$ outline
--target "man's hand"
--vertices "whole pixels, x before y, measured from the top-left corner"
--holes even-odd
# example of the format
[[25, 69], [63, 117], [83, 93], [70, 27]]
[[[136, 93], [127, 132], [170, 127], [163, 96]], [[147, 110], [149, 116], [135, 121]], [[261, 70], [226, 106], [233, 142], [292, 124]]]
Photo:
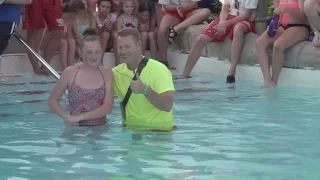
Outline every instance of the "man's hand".
[[[13, 4], [20, 5], [31, 4], [32, 2], [32, 0], [6, 0], [5, 3], [6, 4]], [[3, 1], [1, 0], [0, 0], [0, 4], [3, 4], [1, 2]]]
[[315, 34], [315, 35], [312, 42], [314, 46], [319, 47], [320, 45], [320, 33], [319, 33]]
[[139, 75], [137, 73], [136, 76], [136, 80], [132, 80], [131, 83], [130, 87], [133, 93], [137, 94], [141, 94], [144, 89], [145, 86], [141, 80]]

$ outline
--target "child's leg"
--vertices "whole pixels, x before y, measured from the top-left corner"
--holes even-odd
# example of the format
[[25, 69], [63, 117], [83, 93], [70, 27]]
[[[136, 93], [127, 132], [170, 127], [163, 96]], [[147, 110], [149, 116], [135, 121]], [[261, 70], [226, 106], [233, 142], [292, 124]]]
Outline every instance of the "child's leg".
[[69, 38], [67, 39], [68, 45], [68, 49], [67, 62], [67, 66], [69, 66], [73, 65], [75, 57], [76, 47], [76, 43], [74, 38]]
[[155, 59], [156, 58], [157, 48], [156, 36], [154, 32], [149, 32], [150, 49], [151, 53], [151, 58]]
[[309, 33], [308, 29], [304, 27], [293, 27], [286, 29], [282, 35], [275, 41], [273, 45], [272, 66], [272, 80], [276, 85], [278, 82], [278, 80], [284, 63], [285, 53], [286, 50], [299, 42], [307, 40]]
[[62, 71], [67, 67], [67, 63], [68, 49], [68, 43], [66, 39], [64, 38], [62, 38], [60, 42], [59, 51], [61, 65], [61, 69]]
[[191, 50], [188, 57], [187, 61], [182, 74], [182, 78], [188, 78], [193, 68], [199, 59], [201, 55], [201, 53], [203, 49], [207, 44], [211, 42], [215, 39], [216, 40], [222, 41], [226, 35], [217, 35], [214, 29], [216, 25], [220, 22], [220, 19], [218, 17], [217, 19], [211, 22], [196, 39], [192, 46]]
[[157, 2], [154, 3], [155, 7], [155, 11], [156, 17], [157, 27], [161, 26], [160, 25], [160, 22], [163, 15], [162, 6], [162, 5]]
[[[40, 0], [33, 0], [31, 4], [25, 5], [22, 12], [23, 16], [22, 21], [23, 29], [27, 29], [26, 42], [34, 51], [37, 51], [38, 45], [38, 37], [40, 30], [45, 28], [43, 17], [45, 10]], [[33, 54], [28, 51], [28, 56], [34, 72], [36, 74], [42, 74], [38, 61], [33, 55]]]
[[271, 38], [267, 35], [267, 31], [266, 31], [257, 39], [255, 43], [256, 51], [261, 70], [263, 75], [264, 81], [264, 86], [265, 88], [272, 87], [276, 86], [276, 85], [272, 80], [270, 69], [269, 57], [267, 52], [267, 48], [275, 42], [275, 40], [279, 38], [283, 33], [283, 28], [278, 28], [278, 29], [275, 36]]
[[207, 44], [211, 42], [213, 38], [205, 34], [200, 34], [196, 39], [196, 40], [192, 46], [191, 50], [188, 57], [186, 64], [183, 71], [182, 78], [188, 78], [193, 68], [199, 59], [201, 55], [201, 53], [203, 49]]
[[[39, 31], [37, 30], [27, 30], [26, 41], [26, 42], [34, 51], [37, 47], [37, 39]], [[39, 64], [37, 60], [34, 56], [30, 51], [27, 52], [28, 56], [28, 57], [32, 66], [33, 70], [34, 73], [40, 75], [42, 74], [42, 72], [40, 68]]]
[[142, 50], [142, 54], [145, 55], [146, 48], [148, 37], [148, 32], [147, 32], [143, 31], [145, 32], [140, 32], [142, 41], [142, 47], [141, 45]]
[[233, 30], [233, 40], [231, 45], [230, 54], [231, 65], [229, 70], [229, 74], [227, 75], [231, 75], [235, 76], [236, 72], [236, 68], [241, 55], [242, 50], [244, 42], [244, 36], [248, 31], [248, 27], [243, 23], [239, 23], [237, 24], [236, 24]]
[[51, 38], [52, 34], [51, 30], [50, 32], [47, 28], [45, 28], [41, 37], [42, 38], [40, 44], [39, 51], [42, 52], [42, 56], [44, 51], [44, 50], [48, 42], [49, 38]]
[[[46, 7], [45, 16], [45, 20], [47, 25], [48, 31], [49, 29], [52, 33], [52, 34], [48, 39], [47, 45], [44, 49], [44, 54], [43, 56], [45, 60], [49, 63], [51, 62], [52, 58], [58, 47], [61, 39], [62, 38], [64, 33], [63, 31], [64, 27], [62, 19], [62, 15], [61, 2], [60, 0], [55, 0], [56, 2], [54, 5], [51, 1], [45, 2], [44, 1]], [[49, 74], [49, 71], [45, 71], [46, 74]]]
[[36, 49], [39, 54], [41, 54], [43, 45], [42, 38], [43, 40], [43, 36], [47, 30], [45, 27], [44, 29], [40, 29], [38, 33], [37, 40], [37, 49]]
[[106, 51], [108, 42], [110, 38], [110, 33], [108, 31], [104, 31], [101, 35], [101, 39], [102, 53], [101, 63], [103, 66], [103, 60], [104, 54]]

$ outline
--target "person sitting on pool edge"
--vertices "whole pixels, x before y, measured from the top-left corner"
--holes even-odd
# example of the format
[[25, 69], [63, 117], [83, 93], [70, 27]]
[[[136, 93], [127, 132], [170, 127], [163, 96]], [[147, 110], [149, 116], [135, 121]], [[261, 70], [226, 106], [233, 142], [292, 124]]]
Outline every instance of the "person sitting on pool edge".
[[[123, 116], [123, 125], [127, 127], [138, 128], [153, 130], [168, 131], [175, 130], [176, 128], [172, 110], [173, 104], [173, 98], [175, 91], [172, 75], [169, 69], [164, 65], [156, 60], [144, 58], [142, 55], [142, 42], [140, 33], [135, 28], [124, 28], [118, 32], [118, 37], [117, 42], [119, 55], [121, 64], [120, 64], [112, 69], [114, 77], [114, 93], [123, 101], [124, 100], [128, 90], [133, 92], [128, 98], [127, 105], [123, 102], [121, 106], [126, 105], [122, 112]], [[145, 65], [139, 74], [133, 71], [137, 71]], [[78, 63], [76, 66], [80, 67], [82, 63]], [[136, 75], [136, 80], [132, 79]]]
[[314, 37], [312, 42], [314, 46], [319, 47], [320, 45], [320, 32], [319, 34], [320, 28], [320, 0], [305, 0], [304, 5], [304, 11], [306, 15], [307, 16], [311, 27], [314, 33]]
[[[83, 65], [80, 69], [74, 66], [67, 67], [63, 72], [60, 78], [57, 82], [49, 97], [48, 102], [49, 107], [57, 114], [64, 119], [66, 123], [92, 126], [106, 124], [107, 122], [106, 115], [111, 113], [114, 99], [113, 84], [113, 74], [111, 70], [103, 67], [98, 67], [101, 63], [102, 49], [100, 42], [100, 37], [97, 29], [89, 27], [84, 31], [82, 41], [83, 41], [82, 48], [82, 53]], [[67, 88], [68, 90], [68, 96], [70, 108], [70, 115], [66, 114], [59, 103], [59, 101]]]
[[222, 8], [220, 13], [220, 17], [211, 22], [196, 39], [192, 46], [192, 47], [182, 74], [179, 78], [188, 78], [193, 68], [199, 59], [202, 51], [205, 46], [211, 42], [223, 42], [227, 36], [232, 40], [230, 51], [230, 57], [231, 65], [226, 79], [226, 83], [235, 83], [236, 79], [236, 70], [241, 54], [245, 39], [245, 34], [255, 31], [254, 19], [255, 15], [255, 11], [258, 5], [258, 0], [219, 0], [222, 4]]

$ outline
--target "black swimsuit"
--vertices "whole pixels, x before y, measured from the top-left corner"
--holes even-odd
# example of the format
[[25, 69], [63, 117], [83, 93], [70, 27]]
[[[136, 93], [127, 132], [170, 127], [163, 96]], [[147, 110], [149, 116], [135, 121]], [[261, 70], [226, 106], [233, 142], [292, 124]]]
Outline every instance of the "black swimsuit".
[[308, 32], [312, 31], [311, 30], [309, 25], [296, 23], [291, 23], [293, 24], [289, 24], [285, 26], [281, 25], [279, 25], [285, 29], [283, 30], [285, 30], [292, 27], [303, 27], [307, 28]]

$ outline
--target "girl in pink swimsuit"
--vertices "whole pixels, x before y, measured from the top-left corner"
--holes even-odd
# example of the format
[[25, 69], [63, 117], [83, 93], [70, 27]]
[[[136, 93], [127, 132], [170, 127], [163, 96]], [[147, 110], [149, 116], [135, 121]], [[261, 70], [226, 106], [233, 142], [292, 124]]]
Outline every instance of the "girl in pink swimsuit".
[[[262, 72], [264, 79], [264, 87], [266, 88], [273, 87], [277, 85], [281, 70], [283, 66], [284, 62], [285, 56], [284, 52], [291, 47], [299, 42], [304, 41], [308, 39], [310, 27], [309, 28], [308, 20], [304, 12], [304, 0], [274, 0], [275, 9], [274, 13], [280, 14], [279, 27], [274, 37], [269, 37], [267, 34], [267, 30], [257, 39], [256, 44], [256, 49], [259, 62]], [[268, 58], [267, 48], [273, 45], [272, 66], [272, 74], [270, 71], [269, 56]]]
[[[92, 126], [106, 124], [107, 122], [106, 115], [111, 113], [112, 109], [114, 96], [113, 91], [113, 75], [111, 70], [103, 67], [99, 67], [102, 54], [102, 50], [98, 30], [90, 27], [85, 30], [83, 40], [82, 50], [83, 62], [83, 66], [79, 69], [75, 66], [71, 66], [65, 69], [62, 74], [56, 85], [52, 91], [48, 101], [49, 107], [58, 115], [64, 119], [66, 123], [83, 125]], [[68, 96], [70, 108], [70, 115], [64, 111], [59, 103], [59, 100], [67, 88], [68, 90]]]

